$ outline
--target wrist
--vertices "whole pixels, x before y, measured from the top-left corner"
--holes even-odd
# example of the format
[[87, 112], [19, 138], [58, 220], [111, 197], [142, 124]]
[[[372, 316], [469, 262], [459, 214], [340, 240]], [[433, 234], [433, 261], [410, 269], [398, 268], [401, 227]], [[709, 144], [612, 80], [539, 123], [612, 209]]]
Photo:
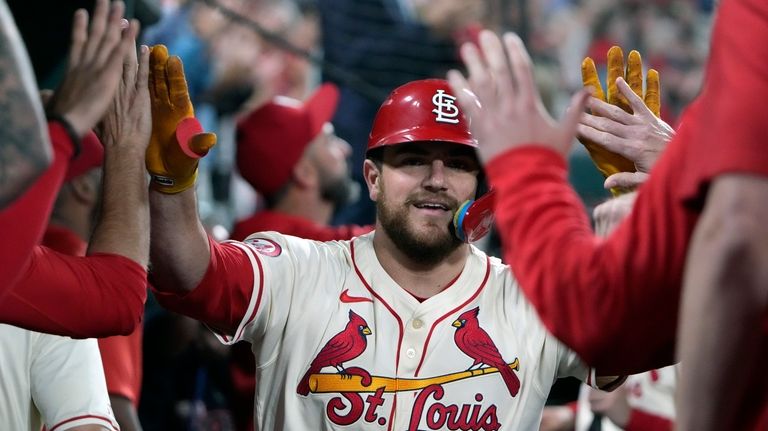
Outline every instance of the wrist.
[[150, 188], [156, 191], [165, 194], [177, 194], [195, 186], [198, 173], [197, 167], [190, 176], [182, 179], [156, 174], [150, 172], [151, 178]]
[[62, 128], [68, 137], [73, 148], [72, 159], [76, 158], [81, 153], [81, 145], [82, 135], [77, 131], [73, 125], [65, 116], [54, 113], [49, 113], [45, 115], [48, 123], [56, 124]]

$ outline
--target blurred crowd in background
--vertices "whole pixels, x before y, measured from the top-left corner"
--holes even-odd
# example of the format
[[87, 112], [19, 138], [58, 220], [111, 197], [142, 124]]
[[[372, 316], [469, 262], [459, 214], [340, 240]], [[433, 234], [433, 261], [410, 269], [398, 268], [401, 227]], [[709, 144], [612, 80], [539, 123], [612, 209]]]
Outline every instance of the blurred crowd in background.
[[[561, 114], [573, 93], [582, 87], [581, 62], [586, 55], [592, 57], [603, 74], [607, 49], [613, 45], [642, 52], [645, 67], [658, 69], [661, 77], [662, 119], [673, 125], [687, 103], [698, 93], [707, 51], [714, 0], [188, 0], [126, 0], [128, 13], [142, 21], [141, 44], [166, 44], [170, 53], [182, 57], [196, 116], [206, 129], [218, 134], [218, 145], [201, 163], [198, 191], [201, 216], [215, 239], [227, 240], [235, 222], [264, 207], [265, 202], [236, 171], [237, 120], [279, 94], [303, 100], [322, 82], [333, 82], [340, 88], [340, 104], [333, 121], [337, 135], [352, 145], [350, 170], [363, 189], [362, 166], [369, 131], [377, 108], [391, 90], [406, 82], [427, 77], [444, 77], [447, 69], [459, 67], [458, 47], [461, 42], [475, 39], [482, 28], [518, 31], [532, 54], [540, 87], [551, 112]], [[247, 429], [254, 425], [248, 416], [253, 407], [233, 396], [241, 382], [228, 366], [229, 352], [198, 322], [163, 311], [149, 300], [144, 329], [144, 383], [139, 410], [144, 429]], [[8, 0], [32, 59], [40, 88], [54, 88], [63, 70], [72, 14], [77, 7], [92, 7], [91, 1], [52, 2], [44, 13], [28, 2]], [[573, 146], [571, 179], [589, 209], [608, 197], [599, 174], [581, 146]], [[372, 224], [376, 209], [363, 191], [359, 200], [338, 209], [334, 224]]]

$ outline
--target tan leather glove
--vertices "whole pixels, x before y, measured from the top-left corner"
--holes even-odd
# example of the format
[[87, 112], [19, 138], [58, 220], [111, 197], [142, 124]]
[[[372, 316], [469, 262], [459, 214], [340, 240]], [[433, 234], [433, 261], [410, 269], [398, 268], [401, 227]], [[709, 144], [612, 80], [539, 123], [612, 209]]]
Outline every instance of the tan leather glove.
[[170, 194], [179, 193], [193, 186], [196, 180], [199, 160], [216, 144], [216, 135], [212, 133], [205, 133], [194, 115], [194, 110], [190, 100], [182, 63], [178, 56], [169, 56], [166, 46], [161, 45], [151, 47], [149, 84], [152, 112], [152, 133], [146, 155], [146, 166], [152, 178], [151, 186], [154, 190]]
[[[607, 94], [604, 92], [597, 73], [595, 63], [589, 56], [582, 61], [582, 76], [584, 88], [590, 86], [594, 89], [593, 96], [631, 113], [632, 111], [627, 101], [619, 92], [616, 83], [617, 78], [623, 77], [633, 91], [644, 100], [647, 107], [658, 117], [660, 113], [660, 92], [659, 75], [656, 70], [650, 69], [647, 74], [645, 96], [643, 92], [643, 81], [642, 60], [639, 52], [633, 50], [629, 53], [626, 70], [624, 66], [624, 58], [622, 49], [616, 45], [609, 49], [607, 56]], [[635, 172], [636, 168], [633, 162], [621, 156], [611, 152], [586, 139], [579, 138], [580, 142], [586, 147], [593, 161], [602, 174], [606, 177], [619, 172]], [[615, 195], [619, 192], [612, 190]]]

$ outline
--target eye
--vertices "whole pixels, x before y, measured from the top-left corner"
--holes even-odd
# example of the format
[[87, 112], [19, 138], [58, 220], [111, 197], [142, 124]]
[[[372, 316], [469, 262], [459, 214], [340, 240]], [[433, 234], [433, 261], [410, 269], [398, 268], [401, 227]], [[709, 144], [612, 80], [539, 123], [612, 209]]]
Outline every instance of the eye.
[[426, 163], [424, 159], [420, 157], [412, 156], [407, 156], [409, 157], [405, 157], [401, 160], [400, 164], [404, 166], [421, 166], [425, 164]]
[[445, 166], [451, 169], [469, 172], [475, 171], [479, 169], [475, 161], [467, 158], [457, 158], [451, 159], [445, 161]]

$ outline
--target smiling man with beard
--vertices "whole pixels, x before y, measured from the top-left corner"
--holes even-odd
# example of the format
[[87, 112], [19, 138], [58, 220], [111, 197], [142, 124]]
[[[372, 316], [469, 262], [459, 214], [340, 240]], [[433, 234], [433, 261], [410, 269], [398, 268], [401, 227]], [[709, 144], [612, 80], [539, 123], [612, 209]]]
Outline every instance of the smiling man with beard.
[[[451, 227], [459, 205], [475, 196], [481, 171], [475, 152], [477, 145], [447, 83], [441, 79], [410, 82], [396, 89], [380, 107], [372, 128], [364, 172], [370, 198], [377, 203], [376, 231], [344, 241], [316, 242], [272, 232], [253, 233], [242, 242], [217, 243], [206, 236], [197, 216], [194, 188], [168, 195], [156, 187], [151, 195], [153, 284], [158, 301], [164, 306], [207, 323], [225, 345], [245, 340], [251, 343], [256, 362], [255, 428], [288, 430], [349, 429], [382, 430], [465, 430], [536, 429], [552, 382], [560, 376], [573, 375], [594, 386], [609, 387], [621, 378], [600, 377], [547, 332], [519, 289], [508, 265], [455, 238]], [[256, 169], [272, 173], [276, 167], [265, 160]]]

